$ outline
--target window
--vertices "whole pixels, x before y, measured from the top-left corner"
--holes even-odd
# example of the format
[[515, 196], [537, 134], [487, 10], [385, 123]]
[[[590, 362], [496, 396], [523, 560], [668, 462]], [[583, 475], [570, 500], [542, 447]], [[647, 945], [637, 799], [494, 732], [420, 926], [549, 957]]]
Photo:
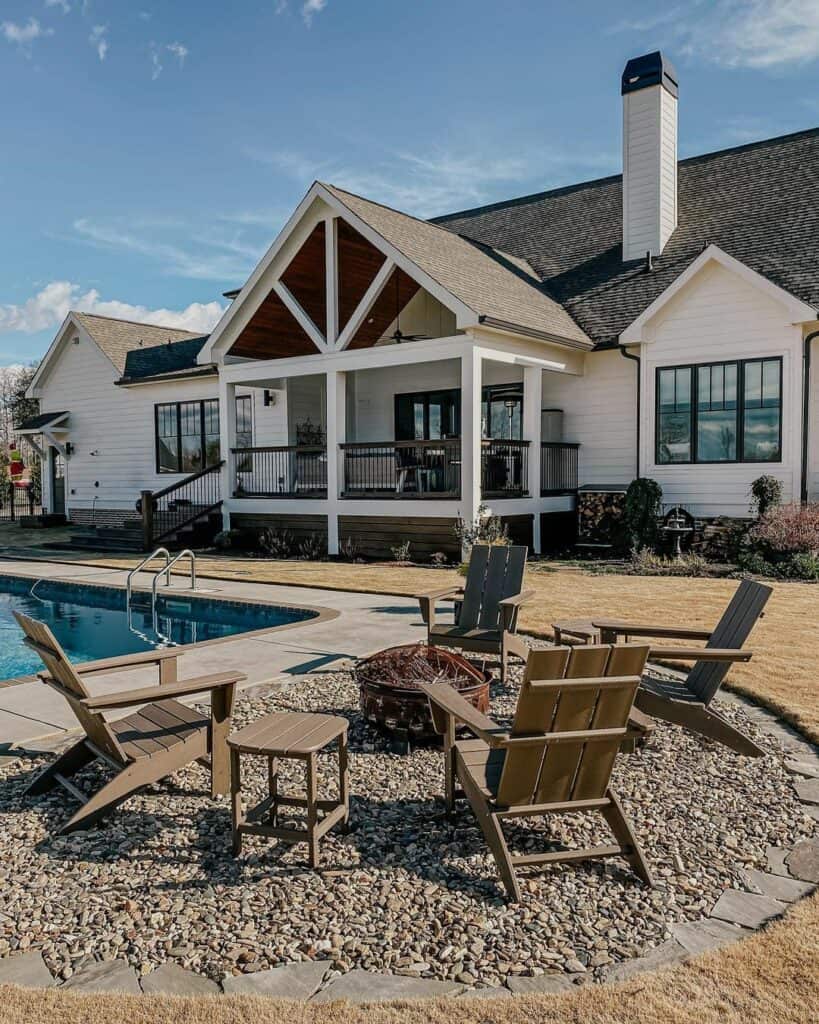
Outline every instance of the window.
[[414, 394], [399, 394], [395, 396], [395, 440], [437, 440], [460, 437], [460, 391], [456, 389], [442, 391]]
[[[219, 399], [208, 400], [159, 404], [155, 406], [156, 464], [158, 473], [193, 474], [202, 469], [218, 464], [220, 460]], [[246, 395], [236, 398], [237, 428], [237, 447], [249, 447], [252, 442], [252, 396]]]
[[[252, 396], [248, 395], [236, 396], [236, 448], [250, 448], [252, 444]], [[250, 472], [252, 468], [252, 455], [248, 454], [237, 459], [236, 470], [240, 472]]]
[[482, 437], [487, 439], [522, 440], [523, 383], [514, 383], [509, 385], [496, 385], [482, 387]]
[[781, 460], [781, 393], [782, 359], [774, 358], [657, 369], [656, 440], [656, 459], [658, 464], [744, 462], [770, 462]]

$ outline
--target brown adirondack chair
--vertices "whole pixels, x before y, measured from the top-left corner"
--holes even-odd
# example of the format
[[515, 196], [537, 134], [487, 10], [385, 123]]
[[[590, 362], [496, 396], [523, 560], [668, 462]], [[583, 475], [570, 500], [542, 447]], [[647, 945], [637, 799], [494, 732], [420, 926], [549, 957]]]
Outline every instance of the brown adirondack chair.
[[[430, 645], [457, 648], [471, 652], [497, 654], [501, 660], [501, 681], [506, 679], [509, 650], [508, 638], [516, 632], [519, 607], [531, 597], [533, 592], [521, 592], [527, 556], [526, 546], [497, 546], [477, 545], [472, 548], [465, 588], [448, 587], [417, 595], [428, 632], [427, 640]], [[456, 600], [456, 622], [453, 626], [436, 622], [436, 603], [443, 599]]]
[[741, 649], [762, 614], [773, 588], [755, 581], [743, 580], [713, 631], [600, 619], [594, 620], [604, 642], [616, 642], [617, 638], [654, 638], [707, 641], [705, 648], [655, 646], [649, 656], [675, 661], [695, 662], [685, 681], [677, 682], [644, 677], [635, 701], [637, 708], [648, 715], [685, 727], [747, 756], [762, 756], [765, 750], [726, 720], [711, 706], [732, 663], [750, 661], [753, 652]]
[[[571, 648], [559, 647], [529, 651], [512, 728], [504, 731], [446, 683], [424, 684], [437, 732], [444, 735], [448, 810], [454, 807], [457, 779], [479, 822], [509, 897], [516, 902], [521, 896], [515, 868], [622, 855], [641, 879], [653, 886], [653, 879], [638, 842], [609, 783], [617, 752], [627, 733], [629, 716], [649, 650], [645, 645], [598, 645]], [[616, 838], [616, 844], [517, 856], [510, 854], [502, 828], [503, 819], [592, 811], [600, 812]], [[477, 739], [460, 740], [455, 736], [458, 726], [466, 726]]]
[[[213, 795], [227, 795], [231, 786], [227, 744], [236, 684], [246, 677], [236, 672], [207, 675], [183, 681], [176, 681], [177, 655], [173, 648], [97, 661], [74, 667], [47, 625], [15, 611], [15, 617], [25, 633], [24, 643], [40, 655], [48, 671], [40, 674], [40, 678], [67, 699], [85, 735], [31, 781], [26, 793], [43, 794], [60, 785], [83, 805], [60, 830], [60, 834], [89, 827], [137, 791], [160, 780], [195, 760], [210, 764]], [[159, 669], [159, 685], [92, 698], [83, 680], [90, 676], [134, 668], [155, 663]], [[71, 781], [71, 776], [98, 759], [117, 773], [89, 797]], [[171, 698], [210, 692], [212, 713], [209, 717]], [[106, 721], [101, 711], [140, 706], [140, 710], [115, 721]]]

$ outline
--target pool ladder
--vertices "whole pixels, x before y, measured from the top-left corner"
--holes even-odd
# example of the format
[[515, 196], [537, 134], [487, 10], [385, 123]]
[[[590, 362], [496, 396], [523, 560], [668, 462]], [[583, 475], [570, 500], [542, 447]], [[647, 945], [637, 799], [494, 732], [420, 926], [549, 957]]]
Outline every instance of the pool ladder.
[[167, 548], [159, 546], [128, 573], [126, 584], [126, 602], [129, 630], [142, 635], [141, 631], [133, 627], [132, 620], [132, 587], [133, 577], [160, 556], [164, 556], [165, 564], [154, 575], [151, 588], [151, 606], [152, 624], [154, 632], [159, 638], [169, 644], [172, 643], [171, 639], [160, 631], [157, 609], [157, 591], [160, 581], [164, 575], [166, 588], [171, 586], [170, 574], [173, 567], [184, 558], [189, 558], [190, 588], [193, 592], [196, 587], [196, 555], [191, 549], [185, 549], [177, 554], [172, 558]]

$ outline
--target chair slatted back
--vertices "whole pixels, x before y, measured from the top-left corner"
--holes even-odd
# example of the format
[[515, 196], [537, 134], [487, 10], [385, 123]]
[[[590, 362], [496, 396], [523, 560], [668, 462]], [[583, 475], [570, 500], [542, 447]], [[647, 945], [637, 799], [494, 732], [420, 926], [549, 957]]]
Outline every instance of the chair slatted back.
[[[721, 649], [741, 649], [763, 611], [772, 591], [772, 587], [750, 580], [743, 579], [705, 647]], [[714, 698], [730, 668], [730, 662], [699, 662], [694, 665], [687, 678], [687, 688], [706, 705]]]
[[[550, 742], [550, 736], [555, 733], [625, 729], [649, 650], [648, 645], [627, 644], [553, 648], [530, 651], [510, 736], [515, 737], [542, 737], [542, 742], [531, 746], [507, 748], [498, 788], [497, 803], [506, 806], [519, 806], [600, 798], [604, 797], [622, 737], [599, 740], [590, 737], [576, 742]], [[557, 683], [564, 685], [538, 687], [538, 683]]]
[[24, 643], [41, 657], [50, 677], [50, 685], [66, 698], [89, 740], [111, 757], [124, 763], [127, 759], [120, 745], [101, 713], [90, 711], [80, 702], [91, 695], [82, 679], [73, 667], [61, 646], [47, 625], [22, 613], [14, 611], [14, 615], [25, 635]]
[[458, 618], [458, 625], [466, 629], [499, 629], [501, 617], [499, 601], [515, 595], [521, 591], [527, 556], [526, 546], [488, 545], [477, 545], [472, 548], [463, 600]]

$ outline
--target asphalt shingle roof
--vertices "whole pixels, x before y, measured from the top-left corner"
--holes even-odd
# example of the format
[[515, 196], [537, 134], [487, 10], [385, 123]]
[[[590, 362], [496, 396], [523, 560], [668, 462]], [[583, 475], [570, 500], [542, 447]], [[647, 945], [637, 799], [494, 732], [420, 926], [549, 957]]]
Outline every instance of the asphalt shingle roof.
[[129, 379], [150, 377], [164, 373], [196, 368], [196, 356], [208, 338], [185, 330], [129, 321], [92, 314], [76, 312], [73, 314], [120, 373]]
[[330, 185], [324, 185], [339, 201], [438, 283], [478, 315], [505, 321], [527, 329], [553, 335], [583, 344], [589, 344], [589, 339], [566, 310], [543, 291], [537, 278], [518, 254], [507, 255], [498, 251], [494, 243], [483, 244], [485, 240], [468, 240], [427, 221], [423, 221]]
[[560, 303], [597, 344], [613, 344], [625, 328], [678, 277], [711, 242], [805, 302], [819, 309], [819, 129], [815, 129], [680, 161], [678, 168], [678, 226], [650, 273], [641, 261], [622, 262], [622, 177], [617, 175], [434, 219], [434, 223], [525, 260], [541, 281], [541, 290]]

